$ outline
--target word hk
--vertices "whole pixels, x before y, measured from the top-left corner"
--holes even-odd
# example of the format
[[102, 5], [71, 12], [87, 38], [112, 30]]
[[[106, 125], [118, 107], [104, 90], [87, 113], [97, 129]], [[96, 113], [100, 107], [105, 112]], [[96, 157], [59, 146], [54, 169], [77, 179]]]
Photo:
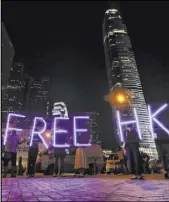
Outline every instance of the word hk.
[[[68, 129], [64, 129], [67, 127], [61, 129], [58, 125], [59, 122], [64, 122], [64, 126], [69, 120], [69, 118], [67, 117], [55, 117], [53, 120], [53, 125], [51, 129], [52, 133], [52, 144], [54, 147], [61, 148], [68, 148], [72, 145], [66, 143], [62, 144], [58, 144], [56, 141], [56, 140], [58, 136], [56, 135], [66, 135], [74, 133], [73, 134], [72, 140], [73, 138], [73, 144], [72, 146], [78, 147], [85, 146], [83, 147], [91, 146], [91, 142], [89, 132], [90, 131], [86, 128], [78, 128], [77, 123], [80, 120], [86, 123], [86, 120], [89, 124], [89, 116], [74, 116], [73, 119], [73, 133], [71, 130], [71, 133]], [[33, 121], [33, 124], [32, 129], [30, 133], [30, 141], [29, 146], [32, 146], [35, 134], [36, 136], [38, 135], [45, 147], [48, 148], [48, 145], [43, 136], [47, 128], [47, 123], [44, 118], [40, 117], [35, 117]], [[8, 115], [5, 132], [3, 144], [6, 145], [8, 137], [8, 133], [12, 131], [13, 130], [20, 132], [24, 131], [22, 130], [24, 129], [14, 127], [12, 126], [11, 128], [10, 123], [12, 118], [25, 118], [26, 116], [18, 114], [14, 114], [10, 113]], [[78, 135], [82, 136], [82, 135], [87, 137], [87, 141], [83, 144], [83, 142], [81, 143], [78, 142]], [[41, 124], [41, 126], [39, 129], [38, 124]], [[88, 125], [85, 127], [90, 126]], [[85, 143], [88, 142], [87, 144]]]
[[[168, 104], [164, 104], [154, 112], [152, 114], [152, 111], [150, 106], [148, 106], [148, 115], [150, 126], [149, 130], [152, 136], [152, 140], [153, 139], [155, 138], [155, 134], [154, 123], [157, 125], [169, 136], [169, 129], [165, 128], [167, 127], [157, 119], [157, 116], [168, 107]], [[118, 127], [120, 136], [120, 139], [123, 143], [124, 141], [123, 126], [126, 126], [130, 124], [135, 124], [136, 126], [139, 138], [140, 139], [142, 139], [142, 135], [141, 133], [139, 121], [141, 121], [138, 118], [137, 111], [134, 107], [133, 111], [135, 119], [136, 120], [131, 120], [123, 122], [121, 119], [120, 112], [118, 111], [116, 111]]]

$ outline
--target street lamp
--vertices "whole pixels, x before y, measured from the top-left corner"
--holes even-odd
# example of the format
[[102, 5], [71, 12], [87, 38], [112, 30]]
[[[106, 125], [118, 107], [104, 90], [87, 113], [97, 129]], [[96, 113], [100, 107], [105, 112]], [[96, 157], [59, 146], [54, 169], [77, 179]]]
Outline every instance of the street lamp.
[[115, 98], [116, 98], [116, 100], [119, 104], [123, 104], [126, 103], [127, 99], [126, 101], [126, 96], [124, 94], [120, 93], [118, 94], [117, 94]]
[[129, 107], [131, 104], [130, 94], [128, 90], [122, 87], [116, 87], [112, 89], [105, 97], [105, 99], [110, 105], [115, 107], [116, 108], [120, 108]]

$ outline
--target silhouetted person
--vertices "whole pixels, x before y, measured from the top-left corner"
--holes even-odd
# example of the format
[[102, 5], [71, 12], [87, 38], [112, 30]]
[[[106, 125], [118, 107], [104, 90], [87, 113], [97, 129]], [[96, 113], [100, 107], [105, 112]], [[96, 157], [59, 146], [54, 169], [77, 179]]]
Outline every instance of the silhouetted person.
[[141, 176], [142, 170], [140, 164], [141, 164], [140, 160], [141, 160], [140, 156], [139, 145], [139, 139], [138, 134], [135, 129], [134, 129], [132, 125], [129, 125], [127, 128], [126, 138], [125, 143], [125, 148], [127, 149], [127, 153], [130, 167], [130, 173], [133, 174], [132, 180], [133, 179], [144, 179], [142, 175]]
[[29, 177], [34, 177], [35, 175], [35, 171], [36, 161], [39, 150], [39, 143], [43, 142], [42, 141], [38, 135], [36, 135], [33, 138], [33, 140], [32, 144], [29, 148], [28, 153], [28, 168], [27, 173]]
[[22, 163], [22, 157], [19, 157], [18, 170], [18, 175], [23, 175], [24, 171]]
[[16, 165], [17, 151], [18, 145], [23, 143], [26, 140], [20, 141], [18, 136], [17, 135], [15, 130], [13, 130], [11, 136], [10, 134], [7, 141], [7, 145], [6, 143], [5, 147], [4, 164], [4, 173], [3, 177], [6, 177], [8, 169], [8, 164], [11, 159], [12, 164], [11, 177], [16, 177]]
[[127, 164], [126, 166], [125, 159], [126, 161], [124, 151], [122, 147], [119, 146], [117, 150], [117, 154], [120, 161], [121, 166], [123, 171], [123, 173], [128, 173]]
[[163, 158], [163, 163], [165, 172], [164, 177], [165, 179], [169, 179], [169, 168], [168, 157], [168, 153], [166, 149], [164, 149], [163, 152], [163, 156], [162, 160]]
[[63, 148], [55, 148], [54, 151], [55, 160], [54, 167], [53, 177], [60, 176], [64, 173], [64, 163], [65, 153], [65, 149]]
[[[55, 159], [54, 168], [53, 177], [60, 176], [64, 173], [64, 163], [65, 153], [66, 155], [65, 150], [65, 148], [63, 148], [53, 147], [54, 151], [54, 155]], [[67, 135], [65, 134], [66, 135], [62, 134], [58, 134], [56, 138], [57, 145], [58, 144], [65, 144], [67, 141]]]

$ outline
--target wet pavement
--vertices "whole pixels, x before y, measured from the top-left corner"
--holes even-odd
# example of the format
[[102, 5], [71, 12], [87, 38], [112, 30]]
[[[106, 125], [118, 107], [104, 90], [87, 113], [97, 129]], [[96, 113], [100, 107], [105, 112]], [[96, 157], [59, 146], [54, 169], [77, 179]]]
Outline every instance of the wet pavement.
[[83, 178], [59, 177], [61, 178], [44, 177], [28, 178], [23, 177], [19, 178], [8, 178], [2, 179], [2, 202], [9, 201], [169, 201], [169, 180], [149, 180], [141, 181], [137, 180], [135, 181], [127, 179], [120, 179], [109, 177], [95, 177]]

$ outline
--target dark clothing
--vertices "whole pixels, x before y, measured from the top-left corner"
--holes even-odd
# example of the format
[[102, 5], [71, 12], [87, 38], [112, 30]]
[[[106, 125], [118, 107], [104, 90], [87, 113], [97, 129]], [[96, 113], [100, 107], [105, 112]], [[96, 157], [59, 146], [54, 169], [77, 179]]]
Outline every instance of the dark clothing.
[[143, 153], [141, 153], [140, 156], [140, 165], [142, 169], [143, 172], [146, 173], [150, 173], [149, 166], [149, 162], [150, 158], [147, 154]]
[[[54, 150], [55, 161], [54, 168], [54, 172], [55, 174], [60, 173], [60, 174], [64, 172], [64, 161], [65, 153], [65, 149], [58, 148]], [[60, 171], [59, 168], [59, 159], [60, 161]]]
[[163, 154], [163, 158], [164, 170], [167, 172], [169, 172], [169, 155], [167, 151], [164, 151]]
[[[67, 143], [67, 134], [57, 134], [56, 138], [55, 136], [56, 140], [56, 143], [61, 145]], [[58, 149], [60, 149], [59, 147]]]
[[132, 143], [137, 144], [135, 143], [139, 144], [139, 139], [137, 131], [134, 129], [130, 130], [132, 131], [127, 130], [126, 133], [125, 142], [126, 146], [128, 144], [132, 144], [130, 143], [134, 144]]
[[121, 159], [120, 162], [121, 166], [123, 170], [123, 172], [125, 172], [125, 168], [124, 159]]
[[28, 153], [28, 175], [34, 175], [35, 173], [35, 169], [36, 161], [38, 153], [38, 148], [34, 148], [30, 147]]
[[[38, 144], [41, 143], [42, 143], [42, 141], [40, 137], [38, 136], [40, 135], [35, 135], [34, 134], [32, 143], [31, 148], [38, 148]], [[30, 144], [30, 139], [29, 137], [28, 144]]]
[[[34, 175], [35, 173], [36, 161], [39, 150], [39, 143], [42, 143], [42, 141], [40, 137], [38, 136], [40, 135], [34, 135], [33, 140], [31, 147], [29, 147], [28, 154], [28, 167], [27, 174], [30, 175]], [[30, 143], [30, 139], [29, 138], [28, 144]]]
[[120, 160], [120, 163], [122, 167], [124, 173], [128, 173], [128, 169], [126, 156], [125, 158]]
[[133, 174], [140, 175], [141, 173], [140, 158], [140, 156], [139, 145], [137, 144], [132, 143], [134, 144], [127, 144], [128, 157], [130, 169], [130, 173]]
[[12, 163], [12, 167], [16, 167], [16, 163], [17, 153], [13, 152], [11, 152], [10, 158], [4, 158], [4, 166], [7, 167], [10, 160]]

